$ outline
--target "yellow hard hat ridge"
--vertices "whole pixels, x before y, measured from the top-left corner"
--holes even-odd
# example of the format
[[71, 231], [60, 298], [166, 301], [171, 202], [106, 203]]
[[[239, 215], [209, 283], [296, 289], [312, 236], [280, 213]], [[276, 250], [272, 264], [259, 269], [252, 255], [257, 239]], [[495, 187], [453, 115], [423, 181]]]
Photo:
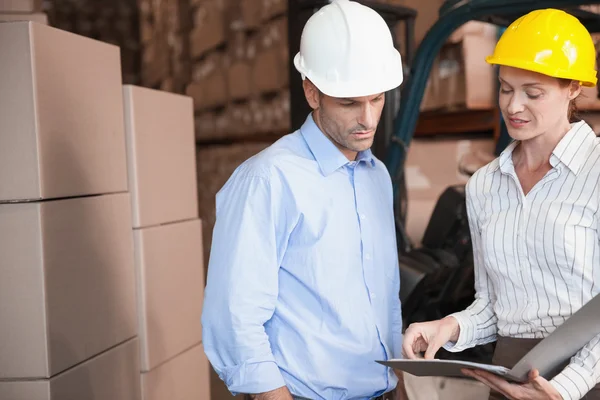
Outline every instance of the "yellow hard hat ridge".
[[535, 72], [554, 77], [579, 81], [585, 86], [595, 86], [597, 82], [596, 59], [596, 50], [590, 34], [577, 18], [561, 10], [553, 9], [543, 9], [533, 11], [519, 18], [508, 27], [499, 40], [493, 54], [485, 58], [488, 63], [513, 67]]

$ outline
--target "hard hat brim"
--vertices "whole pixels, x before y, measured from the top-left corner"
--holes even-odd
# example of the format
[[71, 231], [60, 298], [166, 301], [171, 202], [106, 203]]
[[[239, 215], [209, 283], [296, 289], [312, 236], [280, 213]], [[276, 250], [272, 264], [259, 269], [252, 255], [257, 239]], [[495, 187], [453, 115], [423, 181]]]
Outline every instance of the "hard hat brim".
[[367, 96], [383, 93], [396, 88], [402, 84], [403, 78], [402, 64], [400, 58], [397, 67], [398, 73], [390, 76], [376, 76], [367, 81], [355, 82], [330, 82], [318, 76], [303, 68], [300, 60], [301, 56], [298, 52], [294, 58], [294, 66], [301, 75], [303, 79], [307, 78], [323, 93], [328, 96], [338, 98], [351, 98]]
[[594, 87], [597, 83], [596, 71], [588, 73], [583, 78], [580, 76], [573, 76], [567, 72], [559, 69], [553, 69], [546, 65], [519, 59], [513, 59], [502, 57], [502, 58], [491, 55], [486, 57], [486, 62], [492, 65], [502, 65], [539, 73], [543, 75], [564, 79], [568, 79], [581, 82], [582, 85], [588, 87]]

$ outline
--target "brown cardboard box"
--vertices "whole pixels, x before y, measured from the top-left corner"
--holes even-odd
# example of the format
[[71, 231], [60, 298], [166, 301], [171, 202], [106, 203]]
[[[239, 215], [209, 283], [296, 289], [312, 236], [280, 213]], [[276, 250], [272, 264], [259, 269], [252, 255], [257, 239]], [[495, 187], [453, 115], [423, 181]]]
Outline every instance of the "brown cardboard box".
[[227, 20], [228, 29], [232, 31], [237, 32], [257, 29], [261, 25], [262, 19], [262, 5], [263, 0], [246, 0], [242, 1], [228, 1]]
[[48, 380], [28, 381], [0, 381], [0, 398], [4, 400], [66, 400], [70, 399], [125, 400], [141, 400], [141, 385], [139, 379], [139, 362], [138, 339], [131, 339], [71, 369], [53, 377]]
[[142, 54], [142, 82], [147, 86], [154, 86], [158, 84], [163, 80], [169, 76], [170, 70], [170, 61], [169, 57], [170, 53], [168, 42], [166, 37], [161, 32], [155, 32], [154, 38], [144, 46]]
[[0, 379], [49, 378], [136, 335], [134, 258], [129, 194], [123, 193], [61, 200], [0, 205], [0, 252], [2, 259], [0, 266], [0, 334]]
[[182, 95], [129, 85], [124, 85], [123, 90], [125, 111], [129, 180], [132, 205], [133, 227], [138, 228], [198, 218], [194, 140], [194, 115], [192, 99]]
[[42, 0], [0, 0], [0, 12], [23, 13], [33, 13], [38, 12], [42, 10]]
[[252, 78], [255, 93], [274, 92], [287, 86], [289, 82], [288, 59], [287, 32], [287, 17], [282, 17], [265, 26], [261, 31], [258, 38], [258, 51], [253, 65]]
[[463, 108], [472, 109], [490, 109], [495, 107], [497, 102], [496, 77], [494, 67], [485, 62], [485, 57], [493, 52], [496, 42], [496, 26], [474, 21], [466, 24], [464, 30], [458, 31], [451, 37], [451, 41], [442, 48], [434, 62], [426, 88], [421, 106], [422, 111]]
[[227, 104], [229, 97], [227, 82], [227, 69], [226, 60], [222, 53], [213, 53], [204, 60], [195, 64], [192, 72], [193, 82], [188, 85], [186, 90], [186, 94], [194, 99], [194, 111], [202, 111], [206, 109], [214, 108], [223, 106]]
[[212, 138], [215, 134], [215, 130], [216, 116], [214, 112], [204, 112], [195, 117], [195, 138], [197, 141], [202, 140], [208, 138]]
[[[418, 13], [415, 22], [415, 28], [414, 32], [415, 38], [415, 45], [418, 46], [428, 31], [439, 18], [439, 10], [445, 0], [429, 0], [425, 1], [421, 0], [388, 0], [388, 3], [393, 3], [415, 9]], [[400, 28], [401, 36], [403, 36], [404, 28]], [[402, 27], [402, 22], [398, 25]]]
[[248, 98], [252, 95], [252, 69], [251, 64], [245, 61], [237, 61], [231, 65], [227, 72], [228, 78], [229, 93], [232, 100], [244, 100]]
[[0, 13], [0, 22], [23, 21], [30, 21], [42, 24], [48, 25], [48, 19], [46, 13]]
[[287, 0], [262, 0], [263, 5], [262, 6], [262, 17], [263, 21], [268, 21], [276, 17], [284, 14], [287, 10]]
[[10, 22], [0, 24], [0, 136], [0, 200], [32, 200], [120, 192], [127, 190], [126, 156], [122, 101], [120, 60], [118, 47], [32, 22]]
[[141, 375], [142, 391], [142, 400], [186, 400], [190, 399], [199, 400], [210, 400], [210, 386], [209, 377], [210, 365], [205, 355], [204, 350], [202, 345], [197, 345], [151, 371]]
[[191, 57], [195, 59], [202, 57], [209, 51], [219, 46], [225, 42], [225, 33], [224, 2], [219, 0], [203, 3], [196, 9], [194, 19], [194, 27], [190, 35]]
[[285, 84], [283, 76], [288, 74], [288, 70], [284, 71], [280, 62], [279, 52], [277, 48], [272, 48], [259, 53], [252, 67], [252, 81], [257, 93], [275, 92], [282, 88]]
[[202, 227], [199, 218], [191, 221], [175, 223], [161, 226], [134, 230], [135, 255], [138, 292], [138, 318], [140, 330], [141, 370], [147, 372], [187, 349], [199, 343], [202, 338], [200, 319], [202, 310], [204, 282], [202, 254]]
[[252, 95], [252, 70], [250, 60], [255, 56], [255, 42], [246, 40], [246, 32], [234, 32], [228, 44], [229, 50], [230, 66], [227, 72], [229, 93], [231, 100], [244, 100], [248, 98]]

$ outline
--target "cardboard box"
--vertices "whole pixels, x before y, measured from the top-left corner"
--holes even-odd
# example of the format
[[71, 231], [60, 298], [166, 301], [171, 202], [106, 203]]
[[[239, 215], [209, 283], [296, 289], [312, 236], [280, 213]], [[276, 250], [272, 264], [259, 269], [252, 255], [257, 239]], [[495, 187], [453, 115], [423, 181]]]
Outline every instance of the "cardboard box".
[[38, 12], [42, 10], [42, 0], [0, 0], [0, 12], [23, 13], [33, 13]]
[[289, 82], [288, 60], [289, 52], [287, 42], [287, 17], [282, 17], [272, 22], [264, 27], [259, 34], [258, 39], [258, 48], [256, 59], [253, 64], [252, 79], [255, 93], [273, 92], [281, 89], [287, 86]]
[[278, 16], [285, 14], [287, 10], [287, 5], [288, 5], [286, 0], [262, 0], [263, 5], [262, 8], [262, 17], [263, 21], [268, 21]]
[[0, 127], [0, 201], [34, 200], [120, 192], [127, 191], [127, 174], [119, 47], [32, 22], [9, 22], [0, 24]]
[[0, 252], [2, 259], [0, 268], [0, 379], [33, 379], [48, 378], [137, 335], [135, 303], [135, 271], [129, 194], [123, 193], [52, 201], [11, 204], [0, 204]]
[[497, 106], [497, 79], [494, 67], [485, 62], [485, 57], [493, 52], [496, 42], [496, 26], [474, 21], [465, 25], [464, 30], [455, 32], [451, 41], [443, 47], [434, 61], [421, 104], [421, 111], [425, 111], [441, 109], [449, 110], [458, 108], [477, 109], [491, 109]]
[[45, 13], [0, 13], [0, 22], [26, 21], [30, 21], [42, 24], [48, 25], [48, 19]]
[[190, 35], [190, 53], [192, 58], [195, 59], [202, 57], [209, 51], [221, 45], [225, 42], [225, 29], [224, 6], [223, 1], [210, 1], [202, 4], [196, 9], [194, 19], [194, 27]]
[[171, 71], [170, 58], [170, 49], [166, 38], [162, 32], [157, 31], [154, 36], [155, 37], [144, 46], [142, 52], [142, 64], [141, 79], [145, 86], [155, 86], [168, 77]]
[[123, 91], [125, 110], [129, 179], [132, 207], [133, 227], [138, 228], [198, 218], [197, 189], [194, 130], [194, 115], [192, 98], [182, 95], [129, 85], [124, 85]]
[[204, 281], [202, 254], [202, 225], [200, 219], [177, 223], [156, 227], [134, 230], [135, 255], [138, 292], [138, 319], [140, 328], [141, 370], [148, 371], [196, 344], [200, 343], [202, 337], [200, 318], [202, 310]]
[[227, 29], [231, 32], [242, 32], [250, 30], [254, 30], [260, 27], [262, 20], [262, 6], [263, 0], [246, 0], [242, 1], [229, 1], [227, 5], [226, 11], [225, 9]]
[[210, 138], [215, 134], [215, 128], [216, 116], [214, 112], [204, 112], [195, 117], [195, 137], [196, 141], [205, 139]]
[[225, 106], [228, 102], [229, 98], [229, 94], [227, 82], [227, 69], [226, 59], [222, 53], [213, 53], [204, 60], [195, 64], [193, 68], [193, 82], [188, 85], [186, 89], [186, 94], [194, 99], [194, 110], [198, 111]]
[[228, 44], [228, 55], [230, 63], [227, 74], [229, 93], [231, 100], [244, 100], [248, 98], [252, 95], [252, 71], [251, 60], [256, 56], [256, 41], [247, 40], [246, 32], [234, 32]]
[[142, 389], [142, 400], [186, 400], [190, 399], [199, 400], [210, 400], [210, 384], [209, 377], [210, 365], [205, 355], [204, 350], [202, 345], [197, 345], [151, 371], [141, 375]]
[[4, 400], [92, 400], [141, 400], [141, 386], [139, 378], [139, 363], [138, 340], [132, 339], [97, 356], [73, 368], [47, 380], [29, 381], [0, 381], [0, 398]]

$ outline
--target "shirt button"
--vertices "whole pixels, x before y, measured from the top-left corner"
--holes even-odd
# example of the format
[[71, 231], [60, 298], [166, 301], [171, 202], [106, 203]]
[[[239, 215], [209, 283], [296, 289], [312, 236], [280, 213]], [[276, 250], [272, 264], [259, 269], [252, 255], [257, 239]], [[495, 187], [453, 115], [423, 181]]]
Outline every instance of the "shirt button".
[[374, 299], [376, 298], [376, 295], [375, 294], [371, 292], [370, 295], [371, 298]]
[[368, 260], [372, 259], [371, 258], [370, 254], [368, 253], [365, 254], [365, 259]]
[[360, 218], [363, 220], [367, 219], [366, 218], [365, 214], [360, 214]]

